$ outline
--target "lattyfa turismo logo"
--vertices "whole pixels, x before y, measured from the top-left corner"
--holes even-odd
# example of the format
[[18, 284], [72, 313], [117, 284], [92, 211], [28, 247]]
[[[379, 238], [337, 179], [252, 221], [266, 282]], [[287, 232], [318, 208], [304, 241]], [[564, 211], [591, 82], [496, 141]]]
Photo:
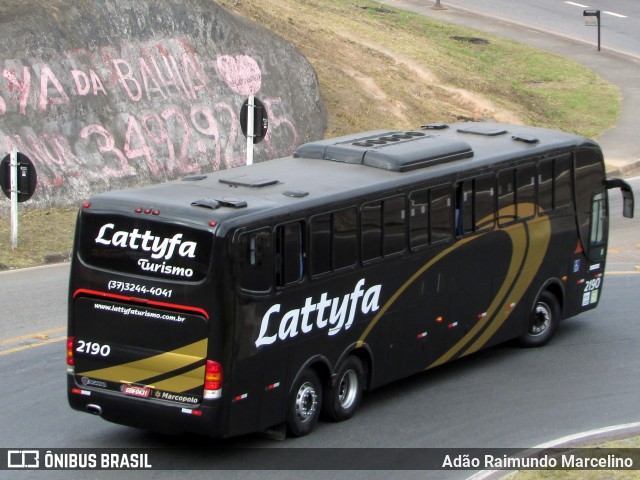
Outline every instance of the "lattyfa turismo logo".
[[8, 450], [7, 455], [7, 467], [11, 469], [22, 469], [39, 468], [40, 464], [40, 452], [37, 450]]

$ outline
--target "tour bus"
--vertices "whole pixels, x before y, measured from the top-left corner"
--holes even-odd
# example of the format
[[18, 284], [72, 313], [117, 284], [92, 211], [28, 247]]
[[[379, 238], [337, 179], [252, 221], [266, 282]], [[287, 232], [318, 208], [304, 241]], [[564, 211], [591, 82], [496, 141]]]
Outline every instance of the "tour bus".
[[225, 437], [276, 429], [298, 437], [312, 432], [319, 418], [340, 422], [353, 416], [364, 392], [509, 340], [536, 348], [550, 341], [561, 320], [596, 307], [602, 290], [608, 231], [608, 188], [621, 188], [625, 217], [633, 216], [633, 194], [626, 181], [606, 178], [601, 148], [591, 140], [548, 129], [483, 122], [427, 125], [411, 131], [379, 130], [303, 144], [291, 156], [142, 188], [97, 194], [83, 204], [79, 213], [71, 268], [67, 354], [68, 399], [72, 408], [101, 416], [108, 421], [161, 432], [189, 432]]

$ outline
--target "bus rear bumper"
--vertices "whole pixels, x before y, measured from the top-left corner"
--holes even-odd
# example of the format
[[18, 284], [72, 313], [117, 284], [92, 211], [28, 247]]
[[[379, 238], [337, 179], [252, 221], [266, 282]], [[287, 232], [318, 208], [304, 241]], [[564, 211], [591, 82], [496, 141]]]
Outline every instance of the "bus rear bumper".
[[198, 406], [188, 406], [172, 405], [141, 398], [129, 397], [116, 393], [80, 387], [76, 384], [72, 376], [68, 374], [67, 387], [68, 404], [75, 410], [97, 415], [110, 422], [165, 434], [197, 433], [220, 439], [225, 436], [220, 413], [222, 406], [220, 400], [206, 401]]

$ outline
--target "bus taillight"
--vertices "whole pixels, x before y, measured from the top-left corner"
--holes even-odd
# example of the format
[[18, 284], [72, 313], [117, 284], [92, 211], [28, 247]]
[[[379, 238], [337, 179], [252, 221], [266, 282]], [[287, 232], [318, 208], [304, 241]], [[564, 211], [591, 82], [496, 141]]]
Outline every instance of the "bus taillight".
[[73, 368], [74, 364], [73, 348], [74, 342], [74, 337], [68, 337], [67, 342], [67, 365]]
[[220, 363], [211, 360], [207, 360], [205, 370], [204, 397], [206, 399], [211, 399], [220, 398], [222, 389], [223, 373], [222, 367]]

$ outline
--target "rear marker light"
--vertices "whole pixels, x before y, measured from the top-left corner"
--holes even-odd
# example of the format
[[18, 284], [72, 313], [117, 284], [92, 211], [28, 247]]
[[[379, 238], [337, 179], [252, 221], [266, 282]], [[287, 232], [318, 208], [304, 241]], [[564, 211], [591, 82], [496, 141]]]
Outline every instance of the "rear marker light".
[[74, 337], [68, 337], [67, 342], [67, 365], [70, 366], [74, 366], [75, 362], [74, 363], [73, 349], [74, 341]]
[[157, 216], [160, 214], [159, 210], [153, 210], [152, 213], [152, 215]]
[[213, 220], [209, 222], [209, 226], [212, 227], [218, 226], [217, 225], [217, 221]]
[[207, 399], [221, 398], [223, 375], [223, 370], [221, 364], [211, 360], [207, 360], [205, 365], [204, 398]]
[[138, 209], [137, 207], [134, 211], [139, 214], [143, 212], [143, 209], [138, 207]]
[[149, 208], [143, 210], [145, 211], [142, 211], [146, 214], [150, 214], [151, 213], [151, 209], [147, 209]]
[[83, 204], [83, 208], [87, 209], [88, 208], [92, 205], [91, 204], [90, 202], [86, 202]]

